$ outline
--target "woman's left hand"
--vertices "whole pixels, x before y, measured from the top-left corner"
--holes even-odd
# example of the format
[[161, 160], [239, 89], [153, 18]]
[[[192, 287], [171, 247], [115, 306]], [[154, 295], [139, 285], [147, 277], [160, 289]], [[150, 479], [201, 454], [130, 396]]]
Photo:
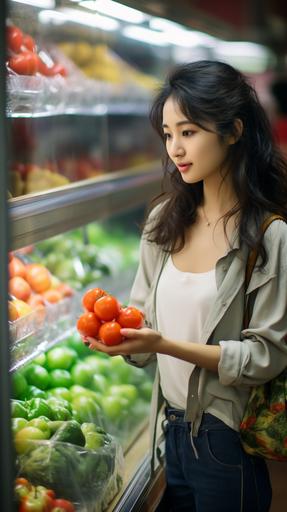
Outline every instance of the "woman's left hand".
[[132, 329], [122, 328], [121, 333], [124, 337], [123, 342], [117, 345], [109, 346], [94, 338], [88, 337], [82, 337], [83, 341], [88, 345], [91, 350], [103, 352], [109, 355], [128, 355], [146, 353], [151, 353], [160, 352], [164, 340], [159, 332], [156, 331], [149, 328]]

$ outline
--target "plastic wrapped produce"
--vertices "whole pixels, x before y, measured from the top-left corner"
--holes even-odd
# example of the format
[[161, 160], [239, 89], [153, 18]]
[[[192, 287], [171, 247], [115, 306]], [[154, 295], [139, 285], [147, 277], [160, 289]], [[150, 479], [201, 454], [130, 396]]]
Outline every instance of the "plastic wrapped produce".
[[[20, 475], [32, 481], [36, 485], [43, 485], [53, 488], [56, 493], [82, 507], [86, 510], [94, 510], [98, 504], [98, 510], [102, 510], [103, 503], [107, 504], [119, 490], [122, 482], [123, 464], [123, 457], [121, 449], [117, 441], [100, 427], [90, 423], [84, 424], [80, 427], [73, 429], [72, 423], [76, 426], [76, 422], [63, 422], [50, 440], [31, 441], [25, 452], [18, 456], [18, 471]], [[65, 441], [72, 438], [75, 444]], [[83, 436], [78, 436], [80, 428]]]

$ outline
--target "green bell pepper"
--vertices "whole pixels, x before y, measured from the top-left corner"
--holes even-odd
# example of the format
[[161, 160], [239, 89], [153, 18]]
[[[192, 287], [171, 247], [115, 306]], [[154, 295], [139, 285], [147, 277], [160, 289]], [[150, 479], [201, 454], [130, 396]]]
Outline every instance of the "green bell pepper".
[[52, 409], [47, 402], [47, 401], [41, 398], [34, 398], [26, 402], [26, 405], [28, 413], [28, 420], [31, 420], [40, 416], [44, 416], [50, 419], [53, 419], [53, 411]]
[[64, 407], [60, 406], [56, 406], [58, 407], [53, 408], [53, 420], [61, 420], [65, 421], [71, 419], [72, 419], [72, 414], [69, 410]]
[[47, 404], [51, 407], [53, 414], [53, 415], [52, 419], [56, 421], [59, 420], [70, 420], [72, 417], [72, 409], [71, 404], [67, 401], [61, 398], [52, 397], [47, 400]]
[[54, 410], [54, 409], [59, 407], [63, 407], [71, 413], [72, 413], [72, 407], [70, 403], [66, 400], [62, 398], [55, 397], [53, 396], [54, 397], [49, 397], [46, 401], [49, 406]]
[[15, 435], [17, 432], [26, 426], [27, 426], [28, 422], [25, 418], [19, 417], [17, 418], [12, 418], [11, 425], [13, 434]]
[[27, 419], [28, 417], [28, 413], [26, 407], [25, 402], [17, 400], [12, 400], [11, 403], [11, 417], [14, 418], [23, 418]]

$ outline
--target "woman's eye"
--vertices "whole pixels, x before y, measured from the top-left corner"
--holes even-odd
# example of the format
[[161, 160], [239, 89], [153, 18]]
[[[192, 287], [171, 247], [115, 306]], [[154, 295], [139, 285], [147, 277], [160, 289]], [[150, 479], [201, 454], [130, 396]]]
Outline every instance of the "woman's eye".
[[182, 132], [183, 136], [187, 137], [185, 136], [191, 136], [196, 132], [192, 130], [185, 130]]
[[171, 138], [171, 135], [168, 133], [164, 133], [164, 139], [166, 140]]

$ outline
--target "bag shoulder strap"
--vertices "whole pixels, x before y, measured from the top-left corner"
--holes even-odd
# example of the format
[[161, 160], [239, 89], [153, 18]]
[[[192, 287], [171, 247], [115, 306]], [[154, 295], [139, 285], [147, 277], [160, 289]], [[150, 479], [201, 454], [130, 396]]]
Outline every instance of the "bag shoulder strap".
[[[249, 252], [246, 268], [245, 279], [245, 293], [247, 289], [250, 282], [251, 278], [256, 262], [258, 256], [258, 252], [257, 248], [255, 248]], [[263, 237], [265, 232], [272, 222], [276, 220], [281, 220], [287, 223], [287, 219], [282, 216], [275, 214], [273, 214], [265, 219], [261, 227], [261, 232]], [[245, 306], [244, 319], [244, 328], [247, 328], [250, 320], [249, 315], [248, 307], [247, 302]]]

